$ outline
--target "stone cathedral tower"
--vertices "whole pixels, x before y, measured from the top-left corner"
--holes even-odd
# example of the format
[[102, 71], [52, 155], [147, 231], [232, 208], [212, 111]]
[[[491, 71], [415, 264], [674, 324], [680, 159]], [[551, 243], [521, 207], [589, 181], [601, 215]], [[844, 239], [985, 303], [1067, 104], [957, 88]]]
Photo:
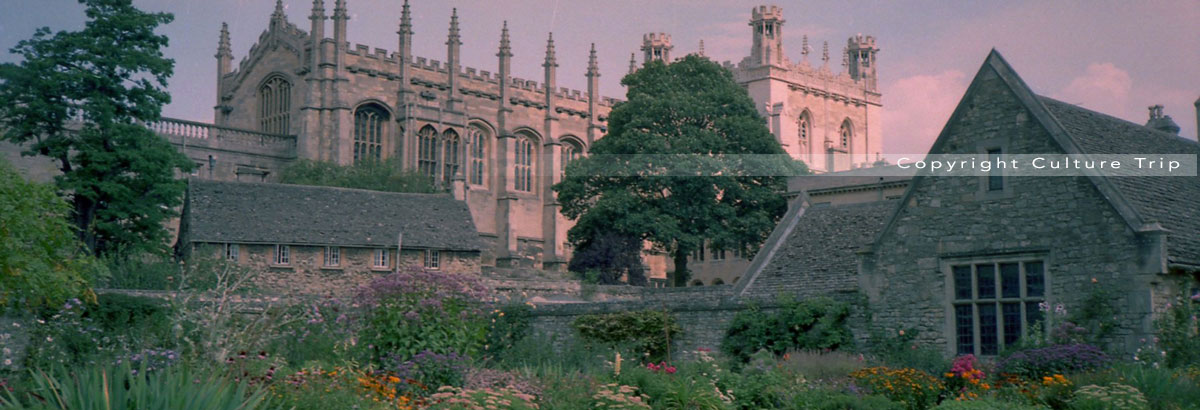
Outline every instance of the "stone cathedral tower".
[[[879, 50], [872, 36], [857, 35], [849, 38], [841, 59], [843, 69], [836, 73], [830, 65], [828, 42], [824, 43], [820, 61], [809, 62], [810, 49], [806, 35], [800, 48], [801, 59], [797, 62], [788, 59], [783, 40], [784, 17], [782, 7], [762, 5], [751, 9], [749, 55], [736, 64], [725, 62], [724, 66], [732, 71], [736, 80], [746, 88], [772, 132], [790, 155], [806, 162], [815, 172], [831, 172], [869, 166], [880, 159], [882, 150], [881, 95], [878, 89], [876, 56]], [[644, 61], [659, 60], [669, 61], [670, 35], [663, 33], [650, 33], [643, 36]], [[705, 56], [702, 49], [696, 54]]]

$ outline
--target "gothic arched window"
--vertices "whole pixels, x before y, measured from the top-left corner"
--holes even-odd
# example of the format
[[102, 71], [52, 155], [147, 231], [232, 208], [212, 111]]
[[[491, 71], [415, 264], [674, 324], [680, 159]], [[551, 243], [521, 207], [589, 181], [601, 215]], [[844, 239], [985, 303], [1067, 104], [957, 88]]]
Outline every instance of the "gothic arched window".
[[806, 146], [811, 134], [811, 120], [809, 112], [805, 110], [798, 119], [798, 141], [801, 146]]
[[851, 141], [853, 137], [853, 126], [849, 119], [846, 119], [842, 124], [839, 130], [840, 142], [840, 146], [844, 149], [848, 150], [850, 146]]
[[468, 179], [469, 183], [475, 185], [484, 185], [487, 157], [486, 148], [489, 132], [478, 126], [470, 126], [467, 130], [467, 136], [468, 152], [470, 160], [469, 176]]
[[535, 144], [532, 138], [526, 135], [522, 135], [517, 138], [515, 145], [514, 178], [514, 187], [516, 191], [533, 192], [533, 155], [535, 151]]
[[275, 76], [268, 80], [258, 90], [259, 104], [260, 131], [265, 133], [285, 135], [289, 133], [290, 115], [290, 98], [291, 84], [281, 76]]
[[437, 131], [431, 126], [427, 126], [419, 130], [417, 135], [418, 143], [418, 156], [417, 161], [419, 171], [428, 176], [432, 177], [436, 177], [438, 169], [438, 138]]
[[386, 133], [386, 126], [390, 117], [387, 111], [378, 105], [372, 103], [362, 105], [355, 110], [354, 119], [354, 142], [353, 149], [355, 162], [371, 160], [377, 161], [383, 158], [383, 143]]
[[563, 139], [561, 146], [561, 151], [560, 174], [565, 175], [566, 166], [572, 161], [582, 156], [583, 150], [581, 144], [572, 139]]
[[461, 163], [460, 140], [458, 133], [449, 129], [444, 132], [442, 136], [444, 144], [444, 161], [443, 180], [448, 183], [452, 181], [453, 178], [458, 171]]

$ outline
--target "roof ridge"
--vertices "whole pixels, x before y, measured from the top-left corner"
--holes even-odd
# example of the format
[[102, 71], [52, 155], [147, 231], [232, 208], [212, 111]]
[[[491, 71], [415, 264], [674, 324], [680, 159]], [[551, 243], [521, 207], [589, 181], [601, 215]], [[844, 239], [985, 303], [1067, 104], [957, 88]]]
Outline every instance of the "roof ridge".
[[1182, 141], [1191, 144], [1200, 146], [1200, 141], [1190, 139], [1178, 134], [1174, 134], [1160, 130], [1141, 124], [1098, 111], [1087, 108], [1080, 105], [1067, 102], [1035, 93], [1034, 95], [1045, 102], [1056, 103], [1074, 109], [1081, 110], [1104, 117], [1107, 119], [1112, 120], [1143, 129], [1147, 131], [1151, 131], [1155, 134], [1164, 137]]
[[361, 188], [355, 188], [321, 185], [293, 184], [286, 183], [270, 182], [234, 181], [224, 181], [201, 179], [189, 179], [189, 182], [197, 182], [203, 184], [249, 185], [264, 186], [280, 186], [302, 188], [323, 189], [383, 194], [392, 195], [399, 195], [429, 197], [453, 197], [448, 193], [427, 193], [405, 192], [386, 191]]

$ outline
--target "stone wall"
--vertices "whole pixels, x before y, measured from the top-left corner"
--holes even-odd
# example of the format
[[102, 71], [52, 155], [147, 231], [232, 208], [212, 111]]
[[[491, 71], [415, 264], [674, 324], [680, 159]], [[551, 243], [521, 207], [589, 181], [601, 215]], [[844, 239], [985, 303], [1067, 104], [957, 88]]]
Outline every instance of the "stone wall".
[[[877, 330], [892, 332], [910, 327], [920, 331], [920, 342], [943, 348], [947, 354], [954, 354], [954, 292], [950, 265], [977, 261], [1038, 260], [1045, 262], [1045, 301], [1053, 305], [1063, 303], [1069, 312], [1082, 307], [1082, 300], [1100, 285], [1119, 289], [1122, 296], [1113, 301], [1119, 313], [1117, 341], [1131, 348], [1151, 332], [1151, 285], [1160, 274], [1143, 263], [1160, 258], [1154, 240], [1135, 233], [1091, 182], [1083, 177], [1005, 177], [1001, 190], [989, 190], [986, 177], [917, 178], [891, 227], [883, 232], [875, 252], [864, 259], [860, 284], [869, 296], [874, 315], [871, 321]], [[1054, 153], [1063, 151], [996, 73], [986, 68], [950, 122], [939, 143], [944, 153], [982, 153], [996, 146], [1006, 153]]]

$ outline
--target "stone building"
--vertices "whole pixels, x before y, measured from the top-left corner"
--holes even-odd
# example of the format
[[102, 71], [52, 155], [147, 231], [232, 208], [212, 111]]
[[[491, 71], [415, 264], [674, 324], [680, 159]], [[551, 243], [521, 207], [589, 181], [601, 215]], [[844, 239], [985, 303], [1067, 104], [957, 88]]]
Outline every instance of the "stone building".
[[[450, 15], [445, 62], [412, 55], [414, 26], [407, 2], [402, 7], [395, 52], [349, 43], [347, 0], [336, 0], [330, 17], [322, 0], [315, 0], [307, 32], [289, 22], [280, 2], [256, 43], [235, 67], [227, 27], [222, 27], [216, 56], [218, 73], [213, 125], [170, 120], [153, 125], [197, 163], [196, 177], [225, 180], [274, 181], [281, 167], [300, 158], [348, 164], [367, 159], [391, 159], [408, 169], [421, 170], [466, 202], [485, 245], [483, 259], [486, 266], [561, 269], [570, 256], [565, 234], [572, 224], [559, 213], [551, 186], [560, 180], [566, 162], [585, 154], [591, 144], [605, 133], [607, 116], [617, 100], [599, 95], [599, 74], [595, 50], [589, 50], [586, 92], [558, 87], [557, 51], [551, 34], [547, 39], [541, 82], [511, 77], [513, 57], [506, 26], [500, 27], [496, 69], [491, 71], [461, 66], [458, 14]], [[725, 63], [748, 90], [787, 152], [821, 170], [839, 170], [870, 162], [881, 146], [879, 119], [880, 95], [876, 86], [876, 49], [873, 37], [851, 37], [843, 54], [844, 74], [830, 71], [827, 45], [820, 67], [810, 66], [806, 59], [794, 64], [783, 55], [781, 8], [764, 6], [753, 9], [750, 56], [737, 64]], [[644, 61], [671, 61], [671, 36], [655, 32], [644, 36]], [[652, 276], [665, 276], [666, 263], [649, 261]], [[326, 25], [332, 19], [332, 38], [327, 37]]]
[[479, 272], [482, 245], [466, 205], [447, 194], [423, 194], [393, 193], [352, 189], [264, 183], [226, 182], [192, 179], [189, 183], [181, 218], [177, 252], [186, 257], [205, 254], [267, 272], [262, 287], [289, 292], [314, 293], [350, 290], [376, 276], [411, 266], [460, 273]]
[[[1063, 305], [1068, 312], [1082, 307], [1085, 297], [1105, 287], [1119, 292], [1110, 302], [1118, 311], [1116, 333], [1109, 338], [1114, 348], [1132, 350], [1153, 331], [1152, 317], [1180, 292], [1200, 288], [1200, 210], [1192, 199], [1200, 197], [1200, 176], [1024, 176], [932, 177], [922, 172], [912, 178], [901, 199], [817, 206], [803, 196], [784, 219], [734, 290], [736, 298], [769, 298], [784, 293], [798, 296], [833, 295], [865, 301], [870, 315], [858, 331], [861, 336], [874, 331], [917, 330], [920, 342], [944, 349], [946, 354], [994, 355], [1044, 317], [1038, 304]], [[990, 53], [929, 153], [934, 154], [1200, 154], [1198, 142], [1034, 94], [997, 52]]]

